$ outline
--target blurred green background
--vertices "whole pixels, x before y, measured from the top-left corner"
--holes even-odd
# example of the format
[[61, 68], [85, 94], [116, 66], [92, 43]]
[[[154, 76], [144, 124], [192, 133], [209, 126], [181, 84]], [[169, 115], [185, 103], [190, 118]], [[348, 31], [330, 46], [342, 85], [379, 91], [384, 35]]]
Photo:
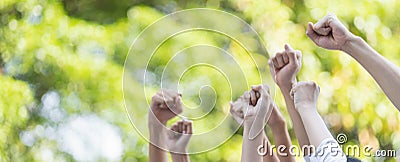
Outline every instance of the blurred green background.
[[[368, 73], [350, 57], [342, 52], [325, 50], [317, 47], [305, 36], [307, 21], [315, 22], [329, 12], [336, 13], [339, 17], [352, 32], [363, 37], [367, 42], [395, 64], [400, 65], [400, 13], [395, 11], [400, 7], [400, 2], [395, 0], [369, 0], [365, 1], [351, 0], [324, 1], [312, 0], [267, 0], [204, 0], [196, 1], [174, 0], [63, 0], [0, 0], [0, 9], [0, 159], [7, 161], [100, 161], [148, 161], [148, 146], [145, 140], [141, 138], [131, 125], [124, 109], [122, 89], [122, 77], [125, 58], [133, 41], [145, 27], [167, 14], [189, 8], [203, 7], [223, 10], [243, 18], [259, 32], [270, 55], [283, 49], [284, 43], [288, 43], [303, 52], [303, 67], [298, 78], [302, 80], [315, 80], [321, 87], [318, 109], [335, 137], [339, 133], [345, 133], [349, 139], [345, 145], [371, 146], [376, 149], [400, 149], [400, 114], [383, 93]], [[191, 155], [192, 161], [239, 161], [241, 149], [241, 130], [220, 147], [206, 153]], [[277, 93], [276, 101], [286, 118], [293, 143], [297, 144], [281, 95]], [[364, 161], [395, 161], [395, 158], [370, 158], [361, 156]], [[198, 39], [195, 34], [188, 38], [177, 38], [176, 43]], [[132, 89], [140, 87], [141, 81], [133, 78]], [[225, 105], [228, 103], [218, 102], [216, 107]], [[214, 36], [210, 35], [203, 40], [212, 40]], [[233, 45], [228, 48], [232, 51], [238, 50]], [[254, 73], [255, 69], [248, 68], [248, 73]], [[232, 94], [234, 99], [241, 94]], [[257, 77], [251, 74], [249, 80]], [[271, 141], [272, 135], [267, 129]]]

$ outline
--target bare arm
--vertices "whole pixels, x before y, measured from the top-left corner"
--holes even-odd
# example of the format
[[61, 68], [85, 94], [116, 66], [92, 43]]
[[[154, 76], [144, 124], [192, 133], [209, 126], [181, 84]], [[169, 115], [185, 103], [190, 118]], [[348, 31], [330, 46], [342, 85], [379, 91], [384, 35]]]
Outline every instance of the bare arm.
[[166, 138], [166, 131], [164, 130], [165, 128], [161, 125], [151, 124], [153, 125], [149, 125], [150, 141], [151, 141], [149, 144], [149, 161], [152, 162], [166, 162], [168, 161], [167, 152], [160, 148], [166, 148], [166, 142], [165, 144]]
[[400, 68], [396, 65], [389, 61], [373, 49], [363, 40], [359, 37], [350, 41], [343, 50], [351, 56], [356, 60], [367, 70], [382, 89], [387, 96], [396, 107], [399, 111], [400, 109]]
[[175, 162], [190, 162], [190, 158], [188, 154], [186, 153], [188, 152], [187, 148], [190, 138], [192, 134], [192, 122], [190, 121], [183, 120], [171, 126], [168, 139], [167, 142], [168, 148], [171, 154], [172, 161]]
[[[294, 102], [290, 94], [291, 86], [296, 83], [296, 76], [301, 67], [301, 52], [293, 49], [288, 45], [285, 45], [285, 51], [277, 53], [276, 55], [269, 60], [269, 64], [272, 76], [273, 76], [275, 81], [281, 90], [282, 93], [285, 100], [286, 105], [290, 118], [292, 122], [295, 134], [301, 147], [305, 146], [310, 144], [304, 125], [301, 118], [299, 114], [295, 109]], [[311, 154], [308, 152], [304, 152], [305, 155]]]
[[271, 129], [273, 135], [274, 141], [274, 143], [276, 147], [279, 160], [283, 162], [295, 162], [295, 161], [294, 157], [290, 154], [290, 150], [289, 149], [292, 144], [291, 141], [290, 136], [287, 129], [286, 122], [276, 105], [274, 105], [274, 108], [269, 119], [267, 124], [268, 124]]
[[279, 160], [277, 156], [276, 155], [276, 154], [268, 152], [271, 150], [268, 150], [272, 147], [270, 142], [265, 132], [261, 133], [263, 134], [263, 144], [266, 144], [266, 146], [264, 146], [264, 149], [268, 149], [266, 153], [263, 157], [263, 162], [279, 162]]
[[382, 56], [372, 48], [363, 40], [359, 37], [353, 34], [338, 20], [336, 16], [332, 14], [328, 14], [328, 15], [319, 21], [314, 25], [310, 22], [308, 26], [307, 33], [308, 37], [316, 44], [321, 47], [328, 49], [336, 50], [340, 50], [346, 52], [362, 65], [371, 75], [398, 110], [400, 111], [400, 89], [400, 70], [398, 66], [392, 63], [388, 60]]
[[264, 137], [262, 133], [258, 134], [254, 139], [250, 139], [250, 136], [249, 136], [252, 125], [252, 122], [246, 122], [245, 120], [244, 124], [244, 128], [242, 146], [242, 152], [241, 161], [244, 162], [249, 162], [247, 161], [256, 162], [262, 162], [263, 160], [263, 156], [259, 155], [258, 152], [258, 148], [262, 143], [263, 145], [263, 137]]
[[[250, 94], [247, 90], [244, 94], [235, 101], [230, 103], [230, 112], [232, 116], [238, 123], [239, 124], [243, 124], [244, 120], [244, 111], [246, 110], [250, 103]], [[263, 161], [268, 162], [275, 162], [279, 161], [276, 155], [267, 153], [267, 154], [263, 156]], [[265, 133], [266, 132], [262, 132], [263, 144], [265, 144], [268, 146], [264, 146], [264, 149], [269, 148], [271, 148], [271, 144], [269, 142], [268, 138]], [[255, 100], [254, 101], [254, 105], [255, 105], [258, 99], [257, 99]], [[253, 93], [251, 94], [255, 96], [255, 93]], [[242, 138], [245, 139], [245, 138], [246, 137]]]
[[328, 138], [333, 138], [331, 134], [327, 128], [324, 122], [317, 111], [316, 106], [317, 100], [319, 93], [319, 89], [318, 85], [314, 82], [299, 82], [294, 86], [292, 90], [294, 98], [296, 109], [299, 113], [304, 124], [308, 136], [310, 140], [310, 144], [316, 147], [320, 145], [322, 141]]
[[[273, 136], [278, 156], [276, 157], [274, 153], [272, 152], [267, 153], [269, 154], [264, 155], [264, 161], [277, 161], [294, 162], [295, 160], [293, 156], [291, 156], [289, 148], [292, 145], [290, 137], [287, 129], [286, 122], [284, 118], [280, 112], [277, 106], [271, 101], [271, 105], [272, 110], [267, 122], [268, 125], [271, 129]], [[252, 88], [254, 89], [250, 91], [250, 102], [251, 104], [255, 104], [258, 100], [260, 96], [259, 90], [256, 88]], [[264, 132], [263, 131], [264, 137], [264, 141], [267, 141], [263, 143], [267, 143], [267, 147], [265, 148], [269, 148], [271, 147], [269, 143], [268, 139]], [[268, 85], [264, 85], [265, 89], [267, 89]], [[272, 150], [267, 150], [270, 151]]]
[[163, 149], [167, 149], [166, 139], [167, 141], [167, 135], [168, 129], [165, 127], [168, 120], [172, 118], [177, 115], [175, 113], [182, 113], [182, 106], [181, 101], [180, 94], [169, 90], [161, 90], [154, 95], [151, 102], [150, 109], [148, 115], [148, 124], [150, 137], [149, 148], [149, 162], [168, 162], [167, 152]]
[[[262, 129], [267, 121], [268, 117], [267, 117], [269, 110], [273, 108], [271, 102], [272, 101], [266, 86], [260, 85], [252, 89], [257, 89], [260, 95], [260, 99], [257, 102], [255, 106], [249, 105], [246, 112], [244, 114], [244, 131], [243, 135], [242, 154], [241, 160], [244, 162], [252, 161], [250, 162], [259, 162], [263, 161], [263, 156], [258, 154], [258, 147], [263, 144], [263, 133], [253, 134], [254, 131], [258, 132], [258, 129]], [[256, 130], [251, 130], [255, 128]], [[253, 135], [255, 136], [253, 139]]]

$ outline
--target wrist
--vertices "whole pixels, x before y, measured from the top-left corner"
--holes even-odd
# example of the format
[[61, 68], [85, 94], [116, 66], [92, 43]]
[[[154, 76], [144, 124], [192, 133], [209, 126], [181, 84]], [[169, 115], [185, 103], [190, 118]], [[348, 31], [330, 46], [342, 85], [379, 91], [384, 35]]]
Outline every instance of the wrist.
[[296, 110], [297, 110], [300, 116], [307, 116], [312, 115], [316, 113], [318, 113], [315, 105], [309, 104], [310, 105], [304, 104], [303, 105], [297, 106], [296, 105]]
[[181, 154], [175, 153], [170, 152], [172, 161], [177, 162], [184, 162], [189, 161], [189, 155], [185, 154]]
[[246, 129], [250, 127], [251, 127], [252, 124], [254, 120], [250, 119], [244, 119], [243, 121], [243, 125], [244, 129]]
[[293, 80], [289, 82], [278, 84], [278, 86], [280, 89], [282, 93], [290, 93], [291, 90], [294, 83], [295, 84], [297, 82], [295, 78], [294, 80]]
[[151, 127], [161, 128], [159, 127], [165, 127], [167, 122], [168, 121], [162, 121], [155, 117], [155, 115], [151, 112], [149, 112], [148, 119], [148, 125], [149, 129]]
[[342, 51], [352, 56], [355, 52], [357, 50], [359, 50], [360, 44], [361, 46], [364, 41], [361, 37], [353, 35], [345, 42], [345, 43], [341, 49], [341, 51]]

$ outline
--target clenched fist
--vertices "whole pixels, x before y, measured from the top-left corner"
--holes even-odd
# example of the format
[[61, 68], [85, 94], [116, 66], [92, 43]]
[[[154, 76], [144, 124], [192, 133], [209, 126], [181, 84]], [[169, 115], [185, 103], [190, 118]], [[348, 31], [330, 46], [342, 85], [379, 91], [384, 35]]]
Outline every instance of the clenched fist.
[[193, 122], [189, 121], [182, 120], [172, 125], [169, 131], [168, 136], [167, 145], [170, 152], [178, 153], [183, 154], [183, 153], [187, 153], [187, 146], [191, 137], [192, 133], [192, 123]]
[[153, 96], [152, 99], [150, 106], [151, 110], [149, 113], [149, 123], [151, 123], [155, 121], [153, 120], [157, 120], [160, 122], [165, 125], [166, 122], [170, 119], [181, 113], [182, 111], [181, 94], [178, 93], [171, 90], [163, 89], [162, 89]]
[[299, 82], [293, 86], [291, 93], [293, 97], [296, 110], [300, 112], [301, 111], [316, 111], [316, 105], [318, 97], [320, 90], [319, 86], [314, 82]]
[[324, 17], [324, 18], [320, 20], [314, 25], [310, 22], [309, 22], [307, 31], [306, 33], [309, 38], [317, 45], [323, 48], [334, 50], [343, 50], [345, 49], [348, 42], [356, 38], [356, 36], [351, 33], [338, 19], [335, 14], [329, 14]]
[[290, 91], [292, 84], [296, 83], [296, 76], [300, 69], [302, 64], [301, 61], [302, 55], [300, 51], [299, 50], [295, 50], [287, 44], [285, 46], [285, 50], [282, 52], [278, 52], [274, 57], [270, 58], [269, 63], [271, 74], [274, 79], [274, 80], [281, 89], [282, 90]]

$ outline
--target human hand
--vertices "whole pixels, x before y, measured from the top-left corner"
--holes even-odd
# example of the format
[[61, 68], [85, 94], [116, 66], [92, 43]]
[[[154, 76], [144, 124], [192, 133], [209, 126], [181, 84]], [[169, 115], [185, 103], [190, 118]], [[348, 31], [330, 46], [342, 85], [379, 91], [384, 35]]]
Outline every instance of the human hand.
[[325, 17], [320, 20], [314, 25], [310, 22], [308, 24], [308, 28], [306, 33], [309, 38], [317, 45], [323, 48], [334, 50], [344, 50], [349, 41], [353, 40], [357, 37], [349, 31], [338, 19], [335, 14], [327, 14]]
[[249, 99], [249, 92], [247, 91], [235, 101], [234, 102], [230, 102], [230, 112], [232, 116], [237, 122], [238, 124], [242, 124], [244, 119], [244, 112], [249, 104], [248, 97]]
[[270, 69], [271, 74], [274, 79], [274, 80], [281, 89], [282, 90], [290, 91], [291, 88], [293, 83], [296, 83], [296, 76], [300, 69], [302, 64], [301, 60], [302, 56], [301, 52], [299, 50], [295, 50], [287, 44], [285, 44], [285, 51], [281, 52], [278, 52], [274, 57], [270, 58], [268, 62]]
[[[270, 105], [272, 109], [271, 112], [271, 114], [267, 120], [268, 120], [267, 123], [270, 127], [279, 126], [286, 124], [285, 120], [283, 116], [280, 112], [278, 106], [274, 103], [272, 99], [271, 100], [271, 105]], [[239, 99], [243, 98], [246, 105], [250, 104], [249, 103], [249, 99], [251, 103], [254, 100], [256, 102], [258, 101], [260, 97], [260, 93], [258, 91], [252, 90], [246, 94], [250, 94], [248, 95], [244, 94], [243, 97], [239, 98]], [[267, 90], [268, 88], [268, 95], [269, 93], [269, 89], [268, 85], [263, 85]], [[250, 97], [251, 98], [246, 98], [246, 96]], [[234, 106], [236, 106], [235, 104]]]
[[174, 153], [178, 153], [182, 154], [187, 153], [187, 146], [191, 137], [192, 133], [192, 123], [193, 122], [189, 121], [182, 120], [172, 125], [168, 133], [167, 148], [168, 146], [169, 151]]
[[160, 122], [164, 125], [165, 125], [167, 121], [174, 117], [182, 112], [181, 94], [178, 93], [171, 90], [163, 89], [162, 89], [153, 96], [152, 99], [150, 106], [149, 117], [149, 124], [157, 122], [156, 119]]
[[249, 136], [250, 139], [254, 139], [263, 129], [268, 120], [273, 108], [272, 100], [269, 93], [269, 87], [266, 85], [260, 85], [256, 86], [252, 86], [252, 90], [250, 90], [260, 94], [260, 96], [255, 106], [251, 105], [248, 105], [247, 111], [245, 112], [244, 117], [244, 123], [245, 129], [250, 129]]
[[320, 90], [319, 86], [314, 82], [299, 82], [293, 86], [291, 93], [293, 97], [296, 110], [300, 113], [302, 111], [316, 111], [316, 105], [318, 97]]

